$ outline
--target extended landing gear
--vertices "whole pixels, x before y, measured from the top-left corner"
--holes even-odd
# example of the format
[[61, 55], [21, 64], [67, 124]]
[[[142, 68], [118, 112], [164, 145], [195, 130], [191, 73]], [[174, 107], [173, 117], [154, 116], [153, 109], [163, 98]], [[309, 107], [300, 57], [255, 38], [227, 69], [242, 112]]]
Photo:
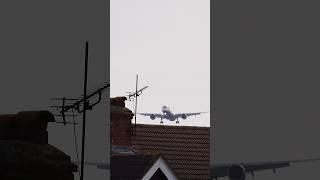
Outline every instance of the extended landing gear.
[[163, 122], [161, 118], [160, 124], [163, 124]]
[[179, 118], [176, 118], [176, 124], [179, 124]]

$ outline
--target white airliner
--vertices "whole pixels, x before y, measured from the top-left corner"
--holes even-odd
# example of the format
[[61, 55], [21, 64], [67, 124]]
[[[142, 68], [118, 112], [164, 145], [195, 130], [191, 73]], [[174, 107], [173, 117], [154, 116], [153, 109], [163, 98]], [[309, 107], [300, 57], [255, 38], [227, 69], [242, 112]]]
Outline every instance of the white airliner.
[[176, 121], [176, 123], [179, 123], [179, 118], [185, 119], [189, 116], [195, 115], [193, 116], [199, 115], [207, 112], [203, 112], [187, 113], [178, 113], [176, 114], [172, 112], [170, 108], [166, 105], [162, 106], [162, 113], [136, 113], [145, 116], [149, 116], [151, 120], [154, 120], [155, 118], [159, 118], [161, 119], [160, 123], [162, 124], [163, 123], [162, 119], [166, 119], [172, 121]]

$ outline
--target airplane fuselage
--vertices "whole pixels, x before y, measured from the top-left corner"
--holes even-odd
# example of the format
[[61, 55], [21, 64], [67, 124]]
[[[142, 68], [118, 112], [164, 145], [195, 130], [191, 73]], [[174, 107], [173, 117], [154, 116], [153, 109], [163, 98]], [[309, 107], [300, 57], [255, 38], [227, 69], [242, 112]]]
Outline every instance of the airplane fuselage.
[[171, 121], [175, 121], [176, 119], [175, 115], [174, 114], [168, 106], [163, 106], [162, 108], [163, 118], [167, 119]]

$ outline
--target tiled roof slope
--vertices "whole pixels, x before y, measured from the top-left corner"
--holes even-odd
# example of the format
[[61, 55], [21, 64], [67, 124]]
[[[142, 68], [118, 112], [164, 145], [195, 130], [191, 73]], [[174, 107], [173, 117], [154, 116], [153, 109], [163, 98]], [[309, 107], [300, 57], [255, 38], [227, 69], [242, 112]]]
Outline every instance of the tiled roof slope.
[[155, 125], [137, 124], [136, 135], [132, 137], [132, 144], [135, 149], [145, 152], [149, 152], [160, 153], [167, 161], [169, 165], [173, 170], [178, 177], [179, 180], [209, 180], [210, 138], [210, 131], [209, 127], [174, 126]]
[[115, 155], [113, 153], [111, 160], [111, 179], [114, 180], [141, 180], [146, 173], [156, 161], [159, 157], [160, 156], [156, 154], [152, 154], [148, 153], [150, 154], [131, 154], [119, 155], [121, 154]]

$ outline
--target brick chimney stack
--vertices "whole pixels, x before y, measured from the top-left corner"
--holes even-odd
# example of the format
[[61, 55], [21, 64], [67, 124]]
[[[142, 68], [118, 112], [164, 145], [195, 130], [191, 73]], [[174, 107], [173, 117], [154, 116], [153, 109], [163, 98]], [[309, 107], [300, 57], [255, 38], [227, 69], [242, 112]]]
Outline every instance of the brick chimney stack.
[[133, 116], [133, 115], [132, 111], [125, 107], [125, 103], [126, 97], [116, 97], [110, 99], [110, 108], [111, 128], [111, 144], [114, 145], [127, 146], [131, 146], [131, 123]]
[[22, 111], [15, 114], [0, 114], [0, 152], [1, 156], [0, 161], [0, 180], [19, 180], [24, 179], [31, 180], [74, 180], [74, 172], [77, 172], [77, 165], [71, 162], [70, 157], [66, 154], [52, 145], [48, 144], [48, 135], [47, 126], [49, 122], [55, 122], [54, 116], [51, 112], [44, 110], [39, 111]]

